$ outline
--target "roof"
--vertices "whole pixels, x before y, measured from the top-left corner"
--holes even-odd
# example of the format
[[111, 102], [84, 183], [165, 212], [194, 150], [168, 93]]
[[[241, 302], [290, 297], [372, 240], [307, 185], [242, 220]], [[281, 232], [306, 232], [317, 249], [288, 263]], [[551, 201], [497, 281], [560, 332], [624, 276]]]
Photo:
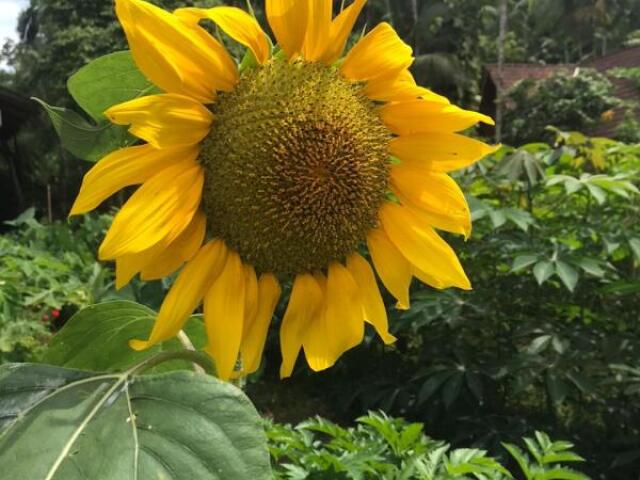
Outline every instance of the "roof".
[[[581, 64], [585, 67], [592, 68], [602, 73], [604, 73], [614, 68], [635, 68], [640, 67], [640, 46], [623, 49], [602, 57], [588, 59]], [[613, 77], [609, 75], [608, 77], [613, 85], [615, 96], [625, 101], [640, 102], [640, 90], [632, 80]], [[618, 125], [624, 118], [625, 113], [625, 108], [618, 108], [613, 110], [613, 117], [608, 122], [598, 125], [592, 133], [599, 136], [613, 136]], [[640, 118], [640, 111], [637, 116]]]
[[518, 81], [526, 79], [541, 80], [555, 73], [562, 72], [572, 74], [576, 68], [590, 68], [602, 72], [615, 68], [627, 68], [640, 67], [640, 46], [626, 48], [600, 57], [592, 57], [576, 64], [542, 64], [520, 63], [509, 63], [503, 64], [501, 76], [497, 64], [489, 64], [485, 66], [485, 74], [501, 91], [511, 89]]
[[614, 68], [628, 68], [640, 66], [640, 46], [626, 48], [600, 57], [593, 57], [582, 62], [581, 61], [581, 66], [595, 69], [599, 71], [605, 71]]
[[537, 64], [511, 63], [503, 64], [502, 75], [500, 75], [498, 64], [485, 65], [486, 74], [501, 91], [508, 90], [512, 87], [519, 81], [525, 79], [541, 80], [557, 72], [565, 72], [571, 75], [577, 66], [576, 64], [559, 64], [555, 65]]
[[36, 104], [28, 98], [8, 88], [0, 87], [0, 139], [7, 139], [15, 135], [25, 121], [38, 111]]
[[[481, 111], [493, 115], [495, 111], [495, 102], [498, 92], [503, 92], [510, 89], [519, 81], [526, 79], [541, 80], [559, 72], [573, 74], [577, 68], [589, 68], [604, 73], [614, 68], [633, 68], [640, 67], [640, 46], [625, 48], [600, 57], [589, 58], [577, 64], [504, 64], [501, 76], [497, 64], [489, 64], [484, 67], [484, 81]], [[615, 96], [626, 101], [632, 101], [640, 103], [640, 90], [632, 80], [617, 78], [607, 75], [613, 86]], [[625, 114], [625, 108], [616, 108], [613, 113], [613, 117], [608, 121], [597, 126], [590, 134], [600, 136], [612, 136]], [[637, 115], [640, 119], [640, 110]]]

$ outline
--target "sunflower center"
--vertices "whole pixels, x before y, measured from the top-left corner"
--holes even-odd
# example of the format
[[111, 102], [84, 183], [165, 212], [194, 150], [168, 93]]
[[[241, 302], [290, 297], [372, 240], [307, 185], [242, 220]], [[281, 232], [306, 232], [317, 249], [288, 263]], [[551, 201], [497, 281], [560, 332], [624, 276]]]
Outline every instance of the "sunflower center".
[[333, 261], [340, 260], [357, 249], [369, 230], [376, 226], [378, 209], [386, 194], [388, 181], [387, 149], [389, 133], [377, 114], [373, 103], [359, 93], [359, 87], [348, 83], [333, 69], [322, 65], [299, 62], [291, 63], [275, 61], [244, 75], [234, 91], [221, 94], [212, 108], [215, 118], [210, 134], [203, 143], [200, 161], [205, 170], [204, 208], [212, 235], [221, 238], [259, 271], [292, 274], [322, 270]]

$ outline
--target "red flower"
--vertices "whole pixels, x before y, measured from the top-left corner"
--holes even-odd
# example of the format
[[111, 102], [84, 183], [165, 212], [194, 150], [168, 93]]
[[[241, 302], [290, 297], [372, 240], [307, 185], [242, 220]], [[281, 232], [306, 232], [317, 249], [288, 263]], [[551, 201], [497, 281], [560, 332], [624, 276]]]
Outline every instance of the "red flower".
[[53, 309], [51, 313], [52, 317], [57, 318], [60, 316], [60, 311], [56, 309]]

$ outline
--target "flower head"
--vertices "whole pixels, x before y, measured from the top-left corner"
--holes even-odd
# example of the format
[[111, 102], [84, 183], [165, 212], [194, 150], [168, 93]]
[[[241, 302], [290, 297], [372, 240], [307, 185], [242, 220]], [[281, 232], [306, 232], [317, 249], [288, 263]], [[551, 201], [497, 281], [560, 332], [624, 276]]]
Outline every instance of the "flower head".
[[[192, 312], [203, 302], [208, 345], [221, 379], [251, 373], [259, 366], [270, 321], [281, 294], [280, 280], [293, 279], [291, 294], [281, 326], [282, 377], [289, 376], [302, 348], [312, 370], [328, 369], [345, 351], [362, 342], [365, 321], [372, 325], [386, 344], [393, 341], [374, 271], [361, 252], [366, 247], [380, 279], [402, 308], [409, 308], [409, 284], [414, 276], [432, 287], [471, 287], [454, 252], [435, 229], [468, 235], [472, 224], [464, 195], [447, 173], [470, 165], [494, 149], [457, 133], [479, 122], [492, 123], [491, 118], [453, 106], [448, 100], [417, 85], [408, 70], [413, 60], [411, 50], [385, 22], [369, 32], [343, 57], [348, 37], [366, 0], [356, 0], [333, 18], [332, 0], [266, 0], [266, 14], [278, 45], [275, 49], [253, 16], [235, 7], [183, 8], [170, 13], [141, 0], [116, 0], [116, 10], [138, 67], [163, 93], [138, 98], [110, 108], [106, 113], [113, 123], [125, 125], [144, 143], [108, 154], [86, 176], [71, 214], [85, 213], [124, 186], [141, 185], [115, 218], [99, 250], [101, 259], [116, 261], [117, 286], [122, 286], [138, 273], [145, 281], [164, 277], [183, 267], [163, 304], [149, 339], [132, 341], [133, 348], [144, 349], [176, 335]], [[223, 46], [200, 25], [207, 19], [251, 52], [252, 60], [242, 72]]]

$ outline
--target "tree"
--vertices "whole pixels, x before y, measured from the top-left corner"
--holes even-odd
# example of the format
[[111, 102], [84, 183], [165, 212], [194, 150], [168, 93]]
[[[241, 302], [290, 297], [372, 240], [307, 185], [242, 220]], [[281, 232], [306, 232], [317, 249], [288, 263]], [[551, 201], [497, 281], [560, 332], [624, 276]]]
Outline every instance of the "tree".
[[[112, 3], [101, 0], [31, 0], [28, 6], [20, 15], [17, 27], [20, 39], [17, 43], [9, 42], [4, 45], [0, 59], [8, 64], [13, 70], [13, 75], [5, 74], [0, 78], [0, 85], [8, 86], [29, 97], [38, 97], [53, 105], [72, 106], [72, 102], [66, 90], [67, 78], [88, 62], [102, 55], [127, 48], [123, 32], [116, 18]], [[77, 189], [86, 166], [72, 158], [60, 148], [57, 138], [45, 117], [41, 121], [22, 131], [18, 139], [19, 148], [24, 154], [24, 170], [30, 172], [30, 177], [23, 187], [27, 195], [27, 202], [43, 207], [51, 194], [56, 216], [66, 216], [70, 203], [70, 197]], [[168, 9], [196, 5], [206, 7], [218, 5], [220, 0], [161, 0], [154, 3]]]
[[[502, 83], [503, 77], [504, 52], [505, 50], [505, 39], [507, 31], [508, 17], [508, 0], [500, 0], [499, 10], [500, 20], [499, 36], [498, 41], [498, 70], [499, 82]], [[497, 99], [496, 112], [496, 141], [500, 143], [502, 135], [502, 125], [503, 107], [501, 99]]]
[[502, 99], [506, 107], [503, 126], [503, 140], [510, 145], [518, 145], [548, 139], [553, 135], [546, 129], [550, 125], [566, 130], [586, 131], [600, 121], [602, 114], [619, 104], [619, 100], [612, 96], [612, 85], [606, 77], [594, 71], [582, 71], [579, 75], [569, 76], [564, 73], [558, 73], [540, 81], [524, 80], [515, 85]]

